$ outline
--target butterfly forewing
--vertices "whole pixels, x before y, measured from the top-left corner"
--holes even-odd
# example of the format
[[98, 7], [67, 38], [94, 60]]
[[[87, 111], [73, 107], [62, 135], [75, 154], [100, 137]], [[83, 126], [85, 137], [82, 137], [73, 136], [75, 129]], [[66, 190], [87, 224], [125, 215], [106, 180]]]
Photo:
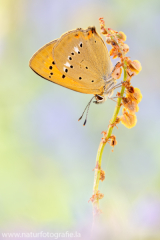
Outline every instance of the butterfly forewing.
[[93, 87], [89, 89], [89, 88], [80, 82], [76, 81], [73, 81], [75, 80], [71, 78], [66, 76], [63, 71], [61, 73], [57, 67], [55, 61], [53, 57], [52, 51], [54, 47], [57, 42], [57, 40], [56, 40], [47, 44], [40, 49], [34, 54], [29, 63], [29, 65], [33, 71], [42, 77], [50, 81], [72, 90], [77, 91], [82, 93], [95, 94], [100, 94], [102, 90], [98, 89], [95, 90]]
[[85, 30], [79, 29], [72, 31], [68, 32], [61, 37], [57, 42], [53, 49], [53, 56], [55, 60], [57, 66], [60, 71], [64, 73], [67, 77], [71, 78], [75, 81], [84, 85], [89, 89], [91, 88], [96, 90], [99, 89], [102, 93], [105, 81], [111, 72], [112, 65], [109, 56], [107, 48], [104, 42], [100, 36], [96, 32], [95, 28], [89, 28]]

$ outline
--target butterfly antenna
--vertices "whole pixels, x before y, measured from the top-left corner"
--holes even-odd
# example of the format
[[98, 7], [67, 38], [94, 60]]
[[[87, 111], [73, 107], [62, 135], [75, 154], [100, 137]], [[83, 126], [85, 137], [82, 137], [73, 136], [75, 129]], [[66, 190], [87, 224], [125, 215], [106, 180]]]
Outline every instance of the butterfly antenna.
[[[83, 126], [85, 126], [87, 121], [87, 118], [90, 106], [92, 101], [91, 100], [88, 105], [88, 107], [85, 120]], [[90, 99], [92, 100], [94, 98]]]
[[[89, 107], [94, 97], [95, 98], [95, 96], [93, 96], [85, 108], [80, 118], [77, 120], [80, 121], [82, 118], [87, 108], [89, 109]], [[87, 123], [85, 122], [84, 126]], [[87, 114], [88, 114], [88, 110], [87, 110]], [[86, 121], [86, 120], [85, 120]]]

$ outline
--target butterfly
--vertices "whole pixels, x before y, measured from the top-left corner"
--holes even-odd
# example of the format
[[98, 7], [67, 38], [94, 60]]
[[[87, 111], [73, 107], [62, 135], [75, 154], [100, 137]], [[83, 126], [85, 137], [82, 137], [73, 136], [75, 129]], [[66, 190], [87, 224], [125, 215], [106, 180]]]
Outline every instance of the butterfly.
[[[101, 103], [105, 101], [109, 97], [112, 95], [116, 80], [112, 78], [111, 74], [113, 69], [109, 54], [106, 45], [103, 40], [100, 36], [96, 31], [95, 27], [88, 27], [87, 29], [83, 29], [79, 28], [75, 30], [69, 31], [61, 36], [60, 38], [50, 42], [38, 50], [32, 57], [29, 62], [30, 68], [37, 74], [43, 78], [57, 84], [69, 89], [79, 92], [87, 94], [92, 94], [94, 95], [84, 110], [88, 109], [93, 98], [95, 98], [95, 103]], [[87, 118], [87, 116], [84, 123], [85, 126]], [[84, 111], [82, 115], [79, 120], [83, 117]]]

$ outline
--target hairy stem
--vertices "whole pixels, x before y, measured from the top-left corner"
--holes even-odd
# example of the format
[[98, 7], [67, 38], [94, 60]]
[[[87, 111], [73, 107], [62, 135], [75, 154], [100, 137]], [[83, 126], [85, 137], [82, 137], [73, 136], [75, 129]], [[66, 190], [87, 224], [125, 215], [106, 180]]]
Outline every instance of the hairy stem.
[[[96, 163], [94, 179], [93, 194], [94, 196], [98, 191], [99, 183], [101, 168], [102, 157], [103, 151], [108, 139], [109, 139], [112, 133], [113, 129], [113, 128], [112, 124], [115, 123], [117, 117], [120, 110], [122, 98], [118, 98], [117, 101], [117, 102], [112, 118], [110, 122], [106, 136], [101, 141], [98, 150], [96, 159]], [[99, 205], [99, 198], [97, 197], [95, 197], [93, 201], [93, 215], [95, 215], [99, 213], [100, 212]], [[124, 66], [123, 68], [124, 72], [124, 76], [123, 81], [126, 81], [127, 75], [126, 71], [127, 65], [126, 61], [125, 63], [124, 61]], [[123, 85], [121, 88], [121, 94], [120, 92], [121, 97], [123, 97], [125, 89], [125, 88]]]

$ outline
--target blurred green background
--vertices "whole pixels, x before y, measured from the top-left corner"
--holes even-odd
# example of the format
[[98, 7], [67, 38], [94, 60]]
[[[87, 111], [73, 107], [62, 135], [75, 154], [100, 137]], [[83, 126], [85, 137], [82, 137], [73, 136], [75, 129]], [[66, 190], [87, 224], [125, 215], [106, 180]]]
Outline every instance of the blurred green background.
[[87, 125], [83, 128], [83, 122], [77, 121], [83, 111], [91, 96], [74, 92], [44, 80], [35, 74], [28, 66], [29, 59], [38, 49], [50, 41], [60, 37], [65, 32], [80, 27], [96, 26], [98, 32], [100, 32], [98, 17], [104, 17], [107, 26], [119, 31], [123, 31], [127, 36], [127, 43], [130, 47], [129, 57], [140, 61], [142, 65], [142, 72], [132, 79], [133, 86], [140, 88], [143, 95], [142, 101], [139, 105], [140, 109], [137, 115], [138, 122], [136, 126], [130, 130], [121, 125], [114, 129], [118, 144], [112, 153], [109, 144], [105, 149], [103, 156], [102, 167], [106, 174], [106, 180], [100, 184], [100, 190], [105, 196], [99, 203], [103, 213], [100, 218], [101, 224], [95, 230], [93, 239], [126, 240], [149, 240], [160, 239], [160, 129], [159, 125], [160, 113], [159, 75], [160, 35], [159, 27], [160, 19], [160, 0], [138, 0], [39, 0], [0, 0], [0, 74], [1, 78], [0, 95], [0, 232], [32, 232], [48, 231], [52, 232], [77, 231], [81, 233], [82, 239], [89, 239], [92, 225], [92, 204], [88, 202], [92, 192], [96, 154], [102, 136], [101, 131], [106, 130], [114, 110], [115, 103], [109, 100], [101, 105], [91, 104]]

